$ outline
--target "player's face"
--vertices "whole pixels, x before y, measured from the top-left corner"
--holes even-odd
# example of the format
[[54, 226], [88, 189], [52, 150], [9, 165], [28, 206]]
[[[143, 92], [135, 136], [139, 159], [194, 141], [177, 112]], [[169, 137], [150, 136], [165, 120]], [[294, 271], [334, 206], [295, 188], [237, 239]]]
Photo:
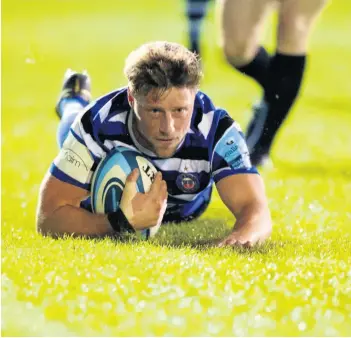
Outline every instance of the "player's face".
[[171, 157], [175, 152], [179, 144], [181, 143], [189, 129], [194, 105], [195, 96], [197, 90], [193, 88], [182, 87], [180, 88], [173, 87], [168, 90], [160, 97], [155, 98], [155, 92], [151, 91], [147, 96], [139, 97], [134, 97], [129, 93], [129, 102], [134, 110], [136, 119], [135, 126], [135, 131], [139, 141], [142, 145], [154, 152], [158, 157], [165, 158]]

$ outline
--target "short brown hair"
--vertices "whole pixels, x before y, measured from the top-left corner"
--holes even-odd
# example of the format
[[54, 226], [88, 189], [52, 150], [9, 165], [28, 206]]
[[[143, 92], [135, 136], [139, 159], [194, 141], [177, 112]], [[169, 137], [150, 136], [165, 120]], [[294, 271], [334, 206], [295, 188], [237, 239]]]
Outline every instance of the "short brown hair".
[[199, 57], [180, 44], [164, 41], [157, 41], [144, 44], [129, 54], [125, 63], [124, 73], [128, 80], [130, 89], [133, 95], [141, 94], [146, 96], [151, 90], [156, 89], [159, 96], [168, 89], [172, 87], [198, 87], [202, 77], [202, 71]]

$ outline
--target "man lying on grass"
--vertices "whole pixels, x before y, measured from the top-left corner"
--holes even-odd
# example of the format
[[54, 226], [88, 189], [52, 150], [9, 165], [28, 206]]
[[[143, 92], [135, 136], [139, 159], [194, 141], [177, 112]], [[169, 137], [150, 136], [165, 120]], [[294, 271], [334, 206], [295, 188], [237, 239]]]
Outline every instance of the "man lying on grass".
[[[190, 221], [200, 216], [209, 204], [214, 182], [222, 200], [236, 218], [233, 232], [221, 241], [220, 246], [229, 245], [252, 246], [269, 238], [272, 226], [262, 178], [251, 164], [245, 140], [238, 125], [225, 110], [216, 108], [209, 97], [198, 90], [202, 74], [198, 57], [179, 44], [166, 42], [154, 42], [143, 45], [131, 53], [126, 60], [124, 72], [128, 80], [128, 85], [105, 95], [90, 104], [90, 79], [87, 73], [66, 72], [62, 91], [55, 110], [61, 119], [58, 130], [58, 140], [61, 150], [42, 182], [37, 213], [37, 229], [41, 234], [57, 236], [68, 234], [83, 236], [101, 236], [112, 235], [125, 226], [140, 230], [154, 226], [162, 219], [162, 223]], [[99, 162], [117, 146], [133, 147], [150, 160], [159, 172], [149, 193], [123, 194], [119, 215], [92, 214], [90, 200], [91, 178]], [[64, 155], [68, 149], [83, 161], [84, 165], [78, 166]], [[128, 176], [124, 192], [138, 179], [138, 172], [134, 171]], [[129, 204], [133, 208], [122, 208]], [[189, 179], [192, 184], [185, 184]]]

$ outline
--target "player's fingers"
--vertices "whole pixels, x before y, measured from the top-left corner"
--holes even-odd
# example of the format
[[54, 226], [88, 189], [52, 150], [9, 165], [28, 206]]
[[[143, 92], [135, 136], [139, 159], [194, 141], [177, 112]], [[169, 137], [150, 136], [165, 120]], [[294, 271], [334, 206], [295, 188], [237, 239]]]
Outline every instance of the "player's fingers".
[[168, 197], [167, 185], [166, 181], [162, 180], [161, 182], [160, 193], [162, 199], [167, 199]]
[[157, 172], [155, 178], [155, 179], [150, 188], [149, 194], [155, 196], [159, 194], [160, 189], [162, 182], [162, 174], [161, 172]]
[[232, 235], [229, 239], [228, 238], [227, 245], [241, 247], [245, 246], [245, 245], [247, 242], [248, 241], [244, 239], [238, 234], [236, 234], [236, 236]]
[[255, 232], [250, 236], [251, 237], [246, 240], [245, 247], [250, 248], [254, 247], [257, 243], [258, 245], [259, 239], [260, 241], [260, 236], [258, 232]]
[[238, 237], [238, 242], [241, 246], [245, 246], [250, 245], [248, 244], [252, 242], [252, 239], [242, 238], [243, 237]]
[[160, 213], [164, 214], [165, 210], [166, 212], [167, 204], [167, 200], [166, 199], [164, 200], [163, 201]]
[[226, 239], [224, 240], [217, 245], [219, 247], [223, 247], [228, 245], [229, 241], [230, 240]]
[[250, 248], [254, 247], [255, 243], [251, 241], [247, 241], [247, 242], [242, 245], [242, 246], [246, 248]]
[[239, 239], [238, 234], [234, 233], [232, 233], [232, 234], [221, 242], [220, 242], [219, 246], [222, 247], [228, 245], [234, 245], [238, 240]]
[[138, 178], [140, 173], [138, 168], [134, 168], [136, 169], [133, 169], [131, 173], [127, 176], [126, 182], [136, 182]]
[[129, 174], [126, 180], [125, 186], [123, 190], [123, 194], [122, 198], [125, 197], [131, 198], [135, 196], [137, 192], [137, 187], [136, 182], [139, 176], [139, 170], [136, 168]]
[[156, 225], [157, 226], [159, 226], [161, 223], [165, 212], [167, 207], [167, 201], [165, 200], [161, 208], [158, 219]]
[[238, 240], [232, 240], [228, 242], [228, 245], [238, 247], [242, 247], [244, 246], [244, 242], [242, 242]]
[[223, 247], [224, 243], [224, 240], [220, 240], [222, 241], [215, 242], [215, 246], [218, 247]]

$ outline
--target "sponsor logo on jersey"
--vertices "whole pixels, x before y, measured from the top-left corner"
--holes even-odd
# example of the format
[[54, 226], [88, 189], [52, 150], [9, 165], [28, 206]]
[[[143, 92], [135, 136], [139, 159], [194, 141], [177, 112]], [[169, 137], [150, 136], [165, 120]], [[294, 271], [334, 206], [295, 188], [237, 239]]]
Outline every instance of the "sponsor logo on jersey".
[[230, 138], [230, 139], [226, 141], [227, 146], [228, 145], [231, 145], [236, 141], [232, 138]]
[[249, 168], [251, 168], [252, 165], [251, 164], [250, 158], [248, 153], [245, 153], [240, 155], [231, 161], [228, 162], [232, 169]]
[[199, 188], [199, 186], [200, 186], [198, 177], [193, 174], [187, 173], [182, 173], [177, 177], [176, 181], [177, 187], [182, 191], [186, 193], [192, 193], [196, 192]]
[[229, 150], [225, 152], [224, 157], [227, 161], [230, 161], [232, 158], [234, 154], [235, 156], [238, 152], [238, 146], [236, 145], [232, 145]]
[[78, 168], [84, 168], [87, 172], [88, 170], [87, 165], [86, 165], [81, 157], [71, 149], [69, 149], [65, 148], [67, 149], [62, 149], [63, 151], [63, 156], [66, 161], [70, 163], [74, 166]]

